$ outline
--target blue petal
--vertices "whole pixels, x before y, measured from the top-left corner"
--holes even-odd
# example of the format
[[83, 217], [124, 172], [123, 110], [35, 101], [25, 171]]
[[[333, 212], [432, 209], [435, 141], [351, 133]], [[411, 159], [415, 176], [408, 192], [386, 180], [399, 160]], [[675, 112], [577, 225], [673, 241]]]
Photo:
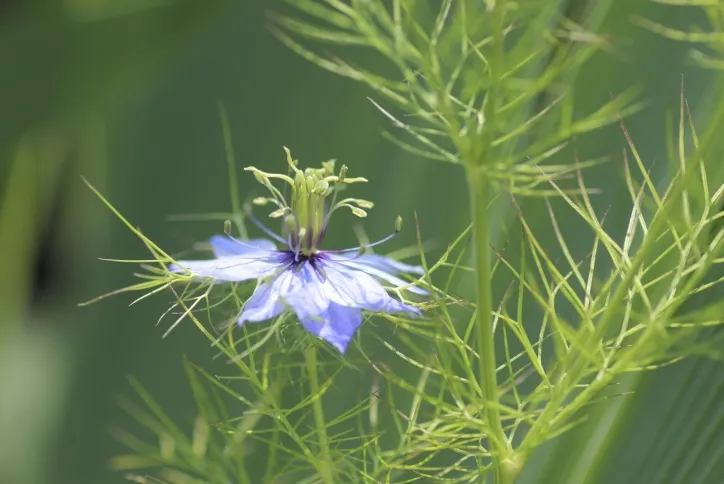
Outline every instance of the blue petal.
[[217, 258], [226, 257], [236, 255], [243, 255], [261, 251], [267, 252], [276, 250], [276, 245], [271, 241], [264, 239], [253, 239], [241, 241], [233, 239], [227, 236], [221, 235], [217, 235], [211, 238], [209, 242]]
[[362, 322], [362, 315], [360, 309], [345, 307], [331, 302], [326, 310], [318, 314], [312, 315], [298, 315], [302, 324], [308, 332], [323, 339], [335, 347], [340, 353], [344, 354], [348, 345]]
[[259, 284], [252, 295], [247, 301], [244, 307], [242, 314], [239, 316], [238, 323], [240, 325], [247, 321], [252, 322], [259, 322], [274, 318], [283, 312], [287, 307], [284, 303], [283, 296], [290, 290], [294, 283], [294, 279], [290, 270], [283, 272], [271, 281]]
[[289, 262], [289, 255], [283, 252], [271, 251], [258, 251], [244, 255], [236, 255], [209, 260], [183, 261], [170, 265], [168, 270], [172, 272], [183, 273], [187, 270], [199, 278], [212, 278], [220, 281], [233, 282], [262, 278], [272, 275], [286, 267]]
[[387, 292], [375, 278], [365, 272], [351, 269], [342, 264], [328, 260], [323, 263], [323, 271], [326, 277], [323, 287], [324, 294], [330, 301], [343, 306], [378, 312], [390, 313], [403, 312], [419, 315], [420, 311], [389, 296]]
[[[377, 278], [387, 282], [397, 288], [405, 286], [405, 290], [418, 295], [429, 295], [428, 291], [416, 286], [411, 286], [409, 282], [403, 280], [388, 272], [379, 268], [381, 265], [364, 258], [366, 256], [361, 256], [357, 258], [353, 258], [346, 256], [341, 256], [331, 253], [326, 253], [323, 258], [337, 262], [351, 269], [365, 272]], [[375, 256], [383, 259], [392, 260], [381, 256]]]
[[243, 312], [239, 319], [239, 324], [248, 321], [261, 321], [275, 317], [286, 307], [291, 307], [300, 317], [312, 314], [320, 314], [326, 310], [330, 302], [322, 291], [323, 281], [308, 261], [296, 267], [291, 266], [271, 281], [259, 285], [252, 296], [247, 302]]
[[402, 273], [408, 273], [422, 275], [424, 274], [424, 269], [420, 266], [414, 266], [377, 254], [363, 254], [352, 259], [365, 263], [367, 265], [382, 271], [393, 274]]
[[330, 303], [330, 299], [325, 293], [324, 288], [325, 280], [310, 263], [306, 262], [292, 271], [297, 284], [293, 291], [288, 291], [285, 295], [285, 299], [287, 303], [297, 314], [300, 317], [311, 314], [320, 314], [326, 310]]

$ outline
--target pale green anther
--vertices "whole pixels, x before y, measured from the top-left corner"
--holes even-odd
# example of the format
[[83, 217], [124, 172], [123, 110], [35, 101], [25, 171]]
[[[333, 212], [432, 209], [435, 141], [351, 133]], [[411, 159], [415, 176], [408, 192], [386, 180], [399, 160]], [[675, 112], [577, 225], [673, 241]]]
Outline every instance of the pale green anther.
[[354, 202], [355, 203], [361, 208], [366, 209], [372, 209], [374, 206], [373, 202], [365, 200], [359, 199], [355, 199]]
[[396, 232], [400, 232], [402, 227], [402, 217], [398, 215], [395, 221], [395, 230]]
[[232, 229], [232, 224], [231, 220], [225, 220], [224, 223], [224, 235], [225, 233], [228, 237], [231, 233]]
[[344, 178], [343, 182], [348, 184], [352, 183], [356, 183], [360, 182], [364, 183], [369, 181], [366, 178], [362, 177], [356, 177], [354, 178]]
[[254, 170], [253, 173], [256, 180], [260, 183], [266, 185], [270, 182], [269, 181], [267, 177], [258, 171]]
[[274, 218], [278, 218], [284, 215], [288, 212], [288, 208], [287, 207], [283, 207], [274, 211], [269, 214], [269, 217]]
[[357, 207], [351, 206], [350, 207], [350, 208], [353, 214], [359, 217], [363, 218], [367, 216], [367, 212]]
[[345, 180], [348, 169], [349, 168], [345, 165], [342, 165], [340, 169], [339, 178], [339, 182], [344, 181], [344, 178]]
[[322, 168], [306, 168], [304, 171], [305, 175], [310, 176], [315, 176], [319, 178], [324, 177], [326, 174], [326, 170]]
[[252, 200], [253, 205], [262, 206], [266, 205], [271, 201], [269, 198], [265, 197], [257, 197]]
[[289, 184], [293, 186], [293, 180], [289, 176], [280, 174], [266, 173], [260, 170], [253, 166], [249, 166], [244, 168], [245, 171], [251, 171], [254, 175], [257, 181], [265, 186], [273, 192], [276, 190], [271, 184], [270, 178], [278, 179], [282, 180]]
[[314, 189], [314, 193], [321, 195], [324, 197], [327, 194], [330, 187], [328, 182], [324, 180], [319, 180], [316, 184], [315, 188]]

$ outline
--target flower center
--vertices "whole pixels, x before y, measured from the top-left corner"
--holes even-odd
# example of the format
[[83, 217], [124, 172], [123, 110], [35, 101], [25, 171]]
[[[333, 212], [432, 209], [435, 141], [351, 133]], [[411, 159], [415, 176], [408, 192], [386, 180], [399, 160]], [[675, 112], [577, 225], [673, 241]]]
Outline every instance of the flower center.
[[[325, 234], [329, 220], [333, 212], [342, 207], [349, 208], [357, 217], [367, 217], [366, 209], [372, 208], [374, 204], [365, 200], [350, 198], [338, 199], [338, 195], [348, 184], [368, 181], [363, 178], [347, 178], [347, 167], [343, 165], [336, 175], [334, 159], [323, 163], [319, 169], [308, 168], [304, 170], [299, 169], [289, 150], [285, 148], [289, 170], [286, 175], [263, 172], [254, 167], [248, 167], [244, 169], [253, 172], [257, 180], [269, 190], [271, 196], [253, 199], [256, 205], [265, 205], [270, 203], [278, 207], [269, 216], [273, 218], [281, 218], [283, 222], [282, 227], [289, 249], [298, 257], [308, 258], [318, 252]], [[272, 178], [282, 180], [292, 190], [288, 201], [284, 194], [271, 183]]]

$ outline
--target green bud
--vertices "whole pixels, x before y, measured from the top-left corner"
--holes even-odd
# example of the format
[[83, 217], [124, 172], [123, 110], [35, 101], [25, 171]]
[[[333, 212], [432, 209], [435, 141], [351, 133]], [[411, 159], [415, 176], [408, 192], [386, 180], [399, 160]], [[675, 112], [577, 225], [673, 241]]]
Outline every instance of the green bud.
[[346, 177], [346, 173], [347, 175], [348, 168], [346, 165], [342, 165], [340, 169], [339, 177], [339, 181], [342, 182]]
[[398, 215], [395, 221], [395, 232], [400, 232], [402, 227], [402, 217]]
[[225, 220], [224, 223], [224, 234], [228, 235], [227, 236], [231, 234], [232, 226], [232, 222], [229, 220]]
[[266, 197], [257, 197], [252, 200], [253, 205], [262, 206], [266, 205], [269, 203], [270, 199]]

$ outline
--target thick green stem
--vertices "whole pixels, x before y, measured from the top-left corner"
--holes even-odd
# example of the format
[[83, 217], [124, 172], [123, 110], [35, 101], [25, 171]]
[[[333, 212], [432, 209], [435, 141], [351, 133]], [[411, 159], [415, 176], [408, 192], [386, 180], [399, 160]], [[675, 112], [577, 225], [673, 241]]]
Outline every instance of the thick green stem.
[[493, 7], [493, 50], [490, 65], [490, 83], [484, 105], [485, 125], [477, 148], [468, 152], [465, 160], [466, 172], [470, 203], [473, 238], [476, 302], [476, 333], [479, 353], [478, 370], [483, 402], [482, 414], [489, 429], [488, 441], [493, 461], [494, 484], [512, 484], [519, 470], [516, 457], [511, 448], [500, 419], [492, 311], [490, 246], [488, 208], [490, 196], [490, 184], [485, 171], [486, 159], [490, 159], [493, 140], [497, 131], [497, 106], [499, 98], [500, 83], [503, 75], [505, 8], [505, 0], [495, 0], [488, 3], [488, 7]]
[[313, 410], [315, 423], [319, 444], [320, 457], [318, 463], [318, 470], [320, 477], [325, 484], [334, 484], [334, 476], [332, 466], [330, 460], [329, 445], [322, 403], [322, 396], [320, 392], [318, 377], [316, 347], [313, 343], [305, 352], [307, 369], [310, 385], [310, 390], [313, 396]]
[[494, 462], [496, 484], [511, 484], [514, 479], [507, 461], [511, 452], [500, 418], [498, 403], [498, 389], [496, 371], [495, 342], [493, 333], [489, 228], [488, 208], [489, 194], [489, 182], [478, 167], [469, 166], [466, 172], [469, 192], [473, 237], [476, 301], [477, 305], [476, 316], [476, 323], [479, 360], [479, 369], [480, 386], [482, 390], [483, 406], [482, 412], [490, 429], [489, 441]]

